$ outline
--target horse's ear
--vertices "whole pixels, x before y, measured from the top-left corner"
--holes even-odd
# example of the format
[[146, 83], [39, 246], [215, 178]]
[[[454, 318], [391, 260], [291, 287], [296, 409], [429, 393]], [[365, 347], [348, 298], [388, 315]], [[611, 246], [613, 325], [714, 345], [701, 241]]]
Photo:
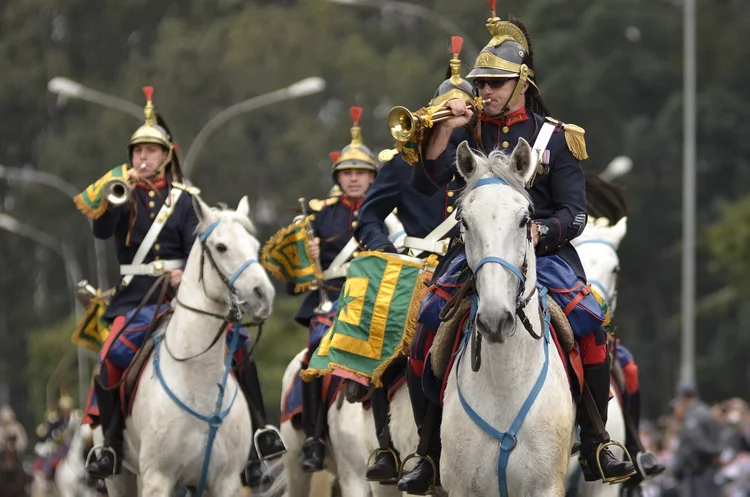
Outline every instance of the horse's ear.
[[511, 170], [523, 179], [524, 184], [527, 184], [533, 175], [536, 168], [536, 164], [533, 164], [531, 147], [524, 138], [520, 138], [510, 157]]
[[618, 221], [611, 229], [610, 242], [617, 248], [624, 237], [627, 231], [627, 215]]
[[250, 212], [249, 201], [247, 196], [243, 196], [238, 205], [236, 212], [241, 215], [245, 217], [249, 217]]
[[456, 153], [456, 163], [459, 173], [467, 180], [476, 172], [477, 166], [476, 159], [466, 140], [464, 140], [458, 145]]
[[192, 200], [193, 206], [199, 221], [202, 224], [207, 224], [211, 216], [211, 211], [209, 206], [197, 195], [193, 195]]

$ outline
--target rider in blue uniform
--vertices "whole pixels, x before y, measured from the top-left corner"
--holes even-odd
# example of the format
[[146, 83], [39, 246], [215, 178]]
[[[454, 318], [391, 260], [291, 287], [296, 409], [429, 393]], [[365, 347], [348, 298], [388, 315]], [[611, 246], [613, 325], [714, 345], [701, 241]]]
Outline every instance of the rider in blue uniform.
[[[412, 167], [400, 154], [383, 165], [361, 208], [360, 222], [355, 231], [355, 236], [364, 249], [395, 253], [397, 249], [389, 238], [389, 231], [384, 219], [392, 212], [396, 212], [405, 232], [407, 249], [411, 238], [423, 239], [448, 218], [455, 209], [454, 205], [459, 193], [458, 184], [453, 179], [428, 196], [415, 190], [411, 183]], [[386, 387], [375, 389], [370, 399], [372, 407], [379, 447], [366, 473], [367, 480], [387, 483], [397, 481], [400, 465], [399, 456], [392, 443], [388, 423], [389, 401]], [[448, 77], [439, 87], [429, 107], [438, 106], [452, 98], [463, 98], [473, 101], [473, 88], [469, 82], [461, 78], [459, 54], [463, 40], [459, 37], [453, 37], [453, 57], [448, 72]], [[458, 235], [458, 229], [454, 226], [442, 239]], [[420, 380], [417, 376], [407, 374], [407, 381]], [[428, 256], [430, 251], [420, 253], [420, 257]], [[417, 335], [416, 341], [427, 338]]]
[[[315, 237], [308, 245], [313, 258], [319, 257], [320, 265], [324, 272], [323, 288], [331, 301], [336, 300], [345, 280], [346, 266], [331, 267], [332, 263], [349, 244], [359, 220], [360, 212], [366, 194], [375, 179], [378, 170], [377, 163], [371, 151], [363, 144], [359, 124], [362, 108], [352, 107], [351, 112], [354, 125], [351, 129], [352, 141], [337, 155], [333, 155], [332, 177], [342, 193], [320, 200], [310, 200], [309, 209], [315, 215], [312, 224]], [[300, 464], [305, 472], [322, 471], [325, 453], [324, 431], [325, 411], [322, 398], [323, 376], [309, 382], [302, 382], [303, 396], [302, 423], [306, 436], [302, 451]], [[320, 322], [333, 317], [314, 313], [320, 302], [320, 291], [309, 291], [301, 307], [294, 317], [297, 322], [311, 330], [307, 356], [303, 359], [302, 370], [307, 368], [311, 355], [316, 350], [322, 336], [317, 330], [324, 330], [326, 326], [317, 326]], [[357, 255], [356, 249], [349, 256]], [[327, 270], [332, 273], [327, 278]]]
[[[493, 37], [476, 59], [473, 70], [467, 76], [485, 103], [481, 114], [476, 117], [461, 99], [447, 102], [447, 107], [453, 111], [454, 117], [438, 123], [422, 151], [423, 160], [414, 168], [413, 184], [416, 190], [429, 195], [454, 177], [456, 150], [459, 143], [466, 140], [472, 148], [488, 153], [494, 149], [506, 150], [510, 153], [521, 137], [533, 145], [543, 125], [547, 122], [554, 124], [554, 131], [542, 155], [542, 162], [527, 186], [534, 203], [532, 235], [538, 256], [557, 255], [566, 263], [580, 280], [585, 281], [585, 274], [577, 254], [569, 241], [582, 233], [587, 219], [584, 174], [579, 160], [587, 159], [582, 129], [574, 125], [565, 124], [549, 118], [535, 80], [533, 54], [525, 27], [518, 21], [501, 21], [493, 11], [487, 25]], [[605, 332], [600, 326], [597, 330], [577, 339], [584, 365], [584, 379], [592, 395], [597, 412], [590, 412], [582, 405], [578, 412], [578, 423], [581, 428], [581, 463], [585, 479], [627, 478], [635, 472], [632, 463], [619, 460], [603, 446], [597, 462], [597, 449], [611, 440], [605, 430], [597, 430], [595, 416], [606, 422], [610, 375]], [[398, 489], [414, 494], [424, 494], [436, 479], [432, 464], [439, 456], [439, 422], [416, 419], [420, 430], [422, 457], [415, 468], [400, 479]], [[423, 392], [410, 389], [412, 397], [423, 398]], [[441, 275], [439, 267], [434, 277]]]

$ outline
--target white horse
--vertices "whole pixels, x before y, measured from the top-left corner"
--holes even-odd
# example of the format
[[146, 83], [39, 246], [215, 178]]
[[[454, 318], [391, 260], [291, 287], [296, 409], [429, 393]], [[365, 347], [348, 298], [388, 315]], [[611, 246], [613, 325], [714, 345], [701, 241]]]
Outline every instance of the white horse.
[[71, 417], [68, 428], [70, 444], [67, 452], [56, 468], [54, 479], [59, 497], [95, 497], [100, 494], [86, 483], [85, 456], [93, 441], [93, 431], [89, 424], [81, 424], [82, 415], [76, 411]]
[[[374, 425], [366, 426], [364, 413], [361, 404], [342, 403], [340, 407], [338, 400], [327, 412], [328, 431], [324, 468], [337, 477], [343, 496], [368, 496], [371, 488], [365, 478], [366, 462], [364, 443], [371, 431], [374, 439]], [[309, 497], [312, 474], [301, 471], [299, 459], [306, 436], [304, 431], [295, 429], [290, 420], [280, 425], [281, 434], [288, 451], [283, 456], [287, 487], [286, 497]], [[289, 364], [282, 379], [282, 398], [292, 383], [295, 376], [299, 374], [301, 361], [307, 350], [303, 349]]]
[[[536, 261], [531, 236], [531, 199], [522, 186], [537, 166], [531, 159], [531, 147], [522, 138], [510, 157], [497, 150], [486, 157], [475, 155], [465, 141], [457, 148], [457, 167], [468, 184], [460, 201], [462, 230], [468, 265], [473, 270], [479, 298], [474, 326], [477, 340], [476, 354], [467, 346], [452, 367], [444, 398], [443, 420], [441, 425], [442, 451], [440, 466], [442, 485], [452, 496], [499, 496], [504, 485], [510, 497], [562, 497], [564, 490], [564, 479], [573, 438], [575, 411], [564, 364], [551, 343], [543, 319], [540, 292], [536, 285]], [[482, 360], [478, 372], [471, 371], [475, 358]], [[525, 314], [528, 326], [521, 323]]]
[[[185, 487], [200, 485], [208, 452], [211, 458], [205, 474], [206, 495], [213, 497], [238, 496], [241, 490], [240, 476], [251, 450], [252, 430], [247, 402], [234, 378], [227, 375], [225, 347], [220, 326], [236, 302], [251, 320], [262, 321], [270, 316], [275, 291], [265, 272], [257, 261], [259, 247], [249, 215], [248, 198], [241, 199], [236, 212], [211, 209], [196, 195], [192, 200], [199, 220], [198, 235], [188, 259], [177, 296], [175, 310], [163, 334], [162, 347], [153, 353], [159, 357], [159, 371], [155, 371], [155, 361], [150, 360], [145, 367], [130, 416], [126, 421], [123, 473], [106, 480], [110, 497], [142, 495], [152, 497], [171, 497]], [[210, 416], [219, 407], [225, 415], [212, 444], [208, 444], [210, 424], [188, 412], [186, 407], [203, 416]], [[267, 493], [274, 494], [284, 483], [283, 474]], [[223, 402], [218, 406], [219, 386], [225, 380]], [[163, 384], [184, 405], [180, 406], [170, 396]]]
[[[613, 316], [617, 300], [617, 279], [619, 272], [619, 259], [617, 250], [626, 233], [627, 218], [623, 217], [615, 226], [609, 226], [607, 219], [590, 220], [581, 235], [572, 241], [577, 250], [589, 282], [606, 301], [610, 312]], [[621, 493], [622, 484], [604, 485], [599, 482], [585, 482], [580, 472], [578, 458], [571, 458], [568, 470], [568, 482], [566, 486], [571, 494], [580, 497], [617, 497]], [[614, 394], [614, 387], [611, 387], [613, 397], [608, 406], [608, 416], [606, 428], [612, 440], [625, 444], [626, 430], [623, 409], [618, 396]], [[624, 452], [618, 447], [612, 445], [611, 450], [616, 457], [622, 457]]]

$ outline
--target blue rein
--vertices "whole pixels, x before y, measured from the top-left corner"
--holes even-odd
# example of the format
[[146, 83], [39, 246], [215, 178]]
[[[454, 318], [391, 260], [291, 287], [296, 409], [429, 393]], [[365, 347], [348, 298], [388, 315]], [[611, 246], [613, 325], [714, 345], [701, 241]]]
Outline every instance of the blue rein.
[[[517, 434], [542, 388], [546, 379], [549, 364], [550, 316], [547, 305], [547, 289], [537, 283], [544, 320], [544, 362], [538, 377], [529, 394], [507, 432], [502, 432], [494, 428], [486, 421], [469, 405], [462, 392], [460, 385], [459, 372], [461, 360], [466, 350], [466, 343], [471, 334], [465, 334], [454, 368], [456, 379], [457, 392], [461, 405], [471, 420], [485, 432], [500, 443], [500, 451], [498, 461], [498, 484], [501, 497], [508, 497], [507, 478], [507, 468], [510, 455], [517, 444]], [[522, 283], [526, 282], [525, 275], [509, 262], [502, 258], [494, 256], [489, 256], [481, 259], [474, 270], [475, 276], [485, 264], [492, 263], [499, 264], [509, 270], [520, 279]], [[496, 184], [503, 185], [508, 185], [504, 180], [494, 177], [480, 179], [473, 189], [483, 186]], [[478, 307], [478, 297], [475, 296], [472, 303], [471, 315], [465, 326], [469, 327], [473, 321]], [[519, 300], [524, 300], [522, 295]]]
[[[165, 334], [161, 333], [154, 336], [154, 348], [153, 361], [155, 373], [163, 389], [171, 400], [180, 408], [196, 418], [209, 424], [209, 429], [199, 484], [194, 496], [201, 497], [206, 488], [207, 479], [214, 441], [219, 428], [223, 421], [229, 414], [236, 399], [239, 388], [237, 384], [233, 396], [227, 408], [222, 410], [224, 396], [233, 357], [238, 347], [241, 322], [241, 314], [232, 297], [232, 304], [230, 304], [230, 315], [234, 317], [230, 322], [233, 334], [225, 364], [225, 368], [219, 388], [219, 392], [213, 413], [206, 415], [199, 413], [180, 400], [167, 384], [163, 375], [160, 365], [160, 346]], [[249, 259], [236, 270], [227, 282], [230, 289], [233, 293], [233, 284], [246, 268], [257, 261], [257, 259]], [[198, 237], [202, 245], [218, 225], [220, 221], [215, 221]]]

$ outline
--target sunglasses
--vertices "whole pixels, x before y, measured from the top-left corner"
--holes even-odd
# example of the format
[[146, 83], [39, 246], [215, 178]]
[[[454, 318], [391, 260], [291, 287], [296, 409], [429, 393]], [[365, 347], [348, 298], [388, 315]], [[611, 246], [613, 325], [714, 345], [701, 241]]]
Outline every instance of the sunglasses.
[[502, 78], [504, 79], [493, 79], [489, 80], [481, 79], [474, 79], [474, 86], [479, 90], [483, 89], [485, 85], [489, 86], [491, 89], [495, 90], [501, 88], [509, 80]]

